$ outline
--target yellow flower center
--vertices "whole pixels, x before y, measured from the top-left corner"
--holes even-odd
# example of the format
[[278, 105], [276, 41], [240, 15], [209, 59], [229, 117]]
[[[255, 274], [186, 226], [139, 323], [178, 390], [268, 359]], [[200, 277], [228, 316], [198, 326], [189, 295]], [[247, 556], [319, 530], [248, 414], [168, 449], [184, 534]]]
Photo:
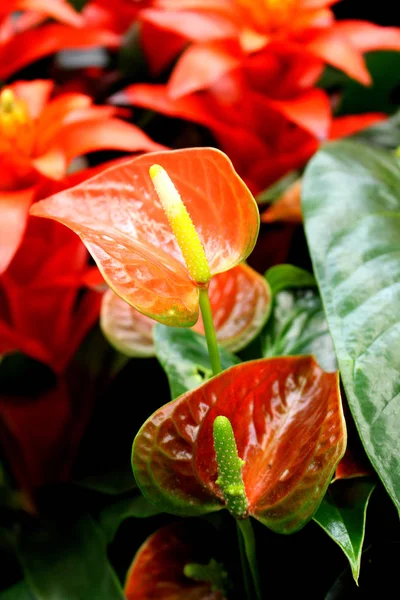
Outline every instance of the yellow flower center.
[[237, 0], [237, 3], [243, 7], [253, 20], [258, 29], [265, 30], [277, 29], [286, 27], [291, 21], [294, 12], [296, 7], [297, 0]]
[[4, 136], [10, 140], [17, 138], [21, 131], [30, 121], [30, 119], [26, 105], [22, 99], [18, 99], [10, 88], [4, 88], [0, 94], [0, 131]]
[[190, 216], [178, 192], [166, 171], [160, 166], [155, 164], [150, 167], [149, 173], [156, 191], [174, 234], [184, 259], [190, 278], [196, 283], [200, 285], [208, 284], [211, 277], [208, 263], [204, 249]]

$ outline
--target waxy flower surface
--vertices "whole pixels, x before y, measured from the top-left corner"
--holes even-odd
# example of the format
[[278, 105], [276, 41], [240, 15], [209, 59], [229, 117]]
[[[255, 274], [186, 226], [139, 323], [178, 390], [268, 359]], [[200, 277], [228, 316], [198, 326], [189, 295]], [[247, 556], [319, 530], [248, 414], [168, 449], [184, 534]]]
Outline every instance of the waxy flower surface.
[[28, 82], [17, 82], [0, 90], [0, 166], [3, 174], [0, 183], [0, 236], [2, 240], [0, 258], [0, 272], [4, 271], [15, 254], [25, 229], [30, 203], [46, 194], [46, 187], [50, 180], [62, 181], [72, 160], [87, 153], [102, 149], [115, 149], [128, 151], [155, 150], [161, 148], [136, 127], [117, 118], [118, 111], [111, 107], [95, 106], [89, 95], [68, 93], [52, 97], [54, 83], [50, 81], [37, 80]]
[[251, 515], [275, 531], [289, 534], [304, 525], [316, 510], [331, 479], [335, 467], [345, 450], [346, 434], [336, 373], [324, 373], [312, 356], [277, 358], [246, 362], [228, 369], [199, 387], [184, 394], [156, 411], [141, 428], [134, 441], [132, 457], [133, 468], [137, 482], [146, 497], [165, 511], [180, 515], [196, 515], [219, 510], [226, 504], [217, 481], [218, 473], [213, 441], [213, 425], [217, 416], [227, 417], [231, 422], [239, 456], [244, 462], [242, 473], [247, 508], [242, 517]]
[[[129, 570], [125, 583], [124, 590], [127, 600], [151, 600], [155, 598], [162, 598], [166, 600], [224, 600], [225, 595], [222, 591], [227, 576], [221, 565], [214, 561], [210, 564], [209, 559], [217, 544], [216, 533], [209, 525], [192, 520], [186, 522], [174, 523], [158, 530], [145, 541], [139, 549]], [[195, 564], [195, 571], [202, 571], [207, 573], [213, 581], [198, 579], [185, 575], [185, 567]]]
[[[238, 351], [249, 343], [257, 334], [264, 324], [269, 314], [271, 303], [271, 292], [265, 279], [246, 264], [241, 264], [212, 278], [209, 288], [210, 303], [218, 342], [232, 352]], [[108, 340], [120, 351], [130, 356], [151, 356], [155, 354], [155, 348], [153, 342], [153, 334], [154, 321], [140, 313], [119, 297], [111, 290], [107, 290], [102, 299], [101, 316], [101, 327]], [[204, 334], [204, 326], [201, 317], [193, 328], [197, 332]]]
[[258, 208], [252, 195], [234, 170], [230, 161], [222, 152], [212, 148], [193, 148], [186, 150], [155, 153], [141, 156], [107, 171], [75, 187], [36, 204], [31, 210], [32, 214], [57, 220], [74, 230], [81, 238], [91, 253], [107, 283], [118, 295], [142, 313], [166, 325], [189, 326], [196, 324], [199, 312], [199, 288], [208, 284], [193, 280], [178, 243], [149, 175], [149, 170], [155, 163], [165, 169], [181, 196], [203, 247], [211, 276], [229, 270], [244, 260], [253, 248], [258, 234], [259, 220]]

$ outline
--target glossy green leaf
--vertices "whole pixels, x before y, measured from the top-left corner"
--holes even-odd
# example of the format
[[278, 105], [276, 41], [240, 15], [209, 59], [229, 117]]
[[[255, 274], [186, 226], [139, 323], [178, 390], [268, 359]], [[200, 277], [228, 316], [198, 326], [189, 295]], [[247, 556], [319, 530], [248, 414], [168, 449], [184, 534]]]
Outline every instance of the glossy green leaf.
[[316, 275], [319, 284], [347, 398], [364, 447], [373, 465], [396, 505], [400, 509], [400, 290], [400, 168], [396, 159], [391, 154], [351, 142], [339, 142], [330, 145], [316, 155], [308, 167], [304, 184], [303, 208], [307, 236]]
[[371, 145], [390, 150], [395, 150], [400, 144], [400, 109], [393, 115], [387, 119], [363, 130], [353, 136], [353, 139]]
[[335, 371], [337, 367], [335, 355], [321, 300], [316, 290], [312, 289], [283, 290], [275, 295], [271, 316], [261, 336], [263, 356], [268, 357], [290, 355], [296, 355], [313, 354], [323, 369], [327, 371]]
[[288, 264], [281, 264], [272, 267], [266, 272], [265, 277], [270, 286], [272, 294], [276, 294], [284, 289], [292, 288], [313, 287], [317, 285], [314, 277], [311, 273], [296, 266]]
[[[167, 375], [170, 386], [171, 395], [173, 399], [185, 392], [197, 387], [212, 376], [212, 372], [205, 337], [190, 330], [186, 329], [168, 327], [157, 324], [154, 329], [153, 334], [156, 347], [156, 355]], [[240, 362], [238, 358], [219, 346], [222, 368], [226, 369]]]
[[376, 484], [371, 480], [360, 479], [346, 482], [337, 482], [331, 485], [317, 512], [313, 518], [340, 547], [348, 558], [354, 579], [357, 583], [360, 570], [361, 556], [365, 533], [366, 513], [370, 497]]
[[64, 521], [46, 526], [42, 522], [34, 533], [23, 537], [19, 551], [25, 577], [37, 600], [124, 600], [124, 596], [119, 582], [107, 558], [106, 539], [99, 526], [94, 520], [87, 516], [76, 522], [72, 523]]

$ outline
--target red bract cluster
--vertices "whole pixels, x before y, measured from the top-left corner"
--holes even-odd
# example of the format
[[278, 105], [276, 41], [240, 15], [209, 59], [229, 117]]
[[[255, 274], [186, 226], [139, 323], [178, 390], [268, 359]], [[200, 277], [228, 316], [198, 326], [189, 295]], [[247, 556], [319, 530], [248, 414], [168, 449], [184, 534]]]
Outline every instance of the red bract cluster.
[[[218, 599], [236, 597], [262, 600], [255, 550], [265, 542], [263, 527], [288, 535], [314, 519], [345, 552], [356, 580], [359, 571], [367, 505], [374, 484], [364, 478], [375, 475], [357, 434], [392, 497], [399, 481], [390, 479], [396, 456], [385, 471], [379, 449], [387, 432], [379, 420], [398, 398], [393, 381], [374, 405], [367, 395], [379, 378], [362, 370], [367, 362], [381, 365], [388, 382], [398, 370], [391, 335], [399, 323], [362, 312], [398, 293], [395, 257], [400, 239], [396, 226], [385, 221], [399, 212], [394, 196], [398, 167], [393, 154], [368, 155], [360, 167], [351, 141], [345, 153], [357, 178], [349, 182], [341, 150], [329, 156], [332, 141], [355, 135], [394, 151], [399, 131], [386, 120], [397, 94], [387, 84], [375, 89], [367, 53], [384, 50], [381, 61], [400, 50], [400, 28], [335, 18], [335, 0], [13, 0], [0, 7], [0, 522], [11, 522], [4, 547], [21, 566], [24, 582], [0, 581], [0, 593], [10, 586], [15, 597], [112, 600], [158, 598]], [[137, 550], [124, 588], [114, 573], [107, 546], [125, 517], [145, 517], [165, 511], [161, 528], [144, 525], [127, 550], [122, 543], [120, 575]], [[371, 209], [361, 222], [357, 245], [335, 211], [345, 197], [351, 223], [356, 210]], [[324, 172], [338, 172], [337, 194], [324, 213]], [[345, 505], [335, 504], [331, 485], [354, 485]], [[346, 195], [361, 187], [366, 196], [352, 204]], [[168, 514], [194, 518], [171, 526]], [[362, 100], [345, 103], [355, 89]], [[239, 548], [231, 539], [235, 518]], [[45, 525], [31, 520], [43, 511]], [[206, 519], [212, 536], [201, 534]], [[128, 457], [134, 436], [131, 472]], [[345, 262], [355, 257], [352, 273]], [[371, 250], [366, 241], [380, 239]], [[384, 341], [378, 357], [372, 352]], [[347, 450], [347, 420], [351, 434]]]

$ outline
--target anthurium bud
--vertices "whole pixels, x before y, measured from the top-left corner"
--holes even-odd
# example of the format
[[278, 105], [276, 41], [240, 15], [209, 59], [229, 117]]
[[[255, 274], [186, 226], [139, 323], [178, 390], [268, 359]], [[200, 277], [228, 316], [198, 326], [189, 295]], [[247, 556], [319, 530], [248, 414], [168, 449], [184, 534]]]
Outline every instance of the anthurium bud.
[[248, 503], [242, 476], [242, 469], [245, 463], [238, 455], [236, 443], [232, 426], [228, 418], [223, 416], [217, 416], [214, 422], [213, 427], [214, 446], [218, 470], [218, 478], [216, 482], [221, 489], [226, 503], [226, 507], [235, 518], [246, 518], [248, 509]]
[[160, 165], [155, 164], [150, 167], [149, 172], [156, 191], [177, 241], [185, 262], [190, 278], [196, 283], [202, 285], [208, 284], [211, 277], [208, 263], [204, 249], [190, 216], [175, 186], [168, 174]]

